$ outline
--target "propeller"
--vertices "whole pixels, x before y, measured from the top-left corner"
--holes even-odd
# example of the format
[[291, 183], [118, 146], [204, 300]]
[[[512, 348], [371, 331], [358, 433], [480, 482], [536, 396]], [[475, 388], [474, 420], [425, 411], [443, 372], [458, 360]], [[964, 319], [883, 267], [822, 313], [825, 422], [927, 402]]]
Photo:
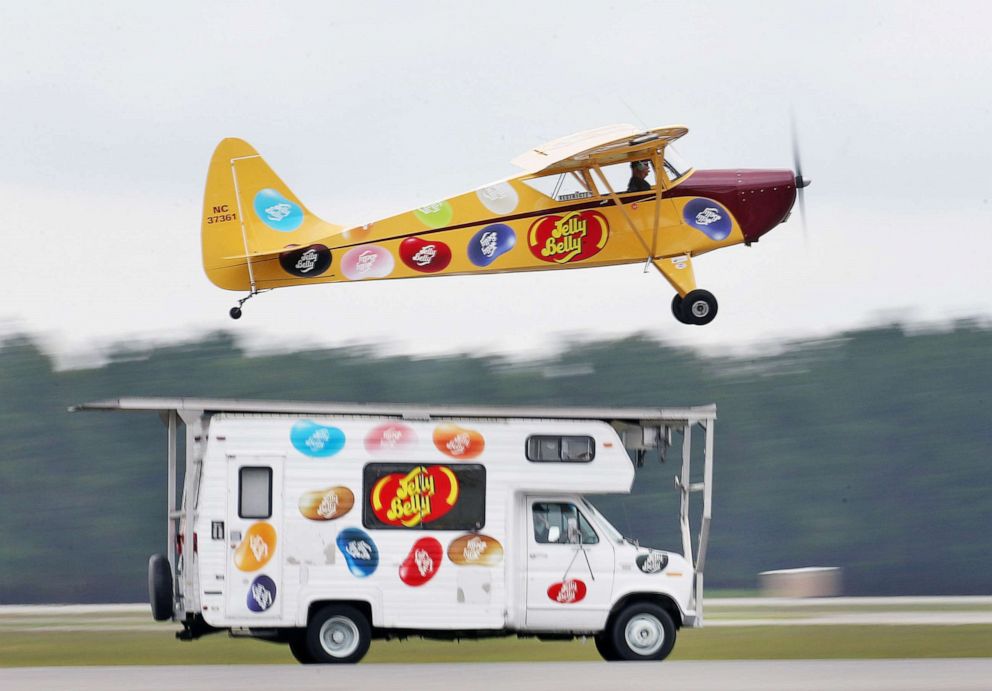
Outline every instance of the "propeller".
[[803, 231], [804, 241], [807, 235], [806, 213], [805, 209], [804, 188], [810, 185], [812, 181], [803, 176], [800, 152], [797, 129], [794, 114], [791, 114], [790, 121], [790, 126], [792, 138], [792, 143], [793, 163], [795, 174], [795, 181], [800, 212], [801, 223]]

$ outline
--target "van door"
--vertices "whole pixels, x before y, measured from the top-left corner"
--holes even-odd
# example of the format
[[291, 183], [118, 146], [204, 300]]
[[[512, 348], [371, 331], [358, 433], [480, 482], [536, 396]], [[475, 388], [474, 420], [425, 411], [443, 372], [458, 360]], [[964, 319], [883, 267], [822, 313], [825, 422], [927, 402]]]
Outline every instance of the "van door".
[[604, 536], [599, 536], [574, 501], [528, 497], [526, 504], [528, 532], [527, 539], [527, 602], [526, 625], [528, 630], [545, 631], [597, 630], [603, 627], [611, 602], [615, 561], [614, 548]]
[[231, 622], [256, 621], [269, 622], [280, 617], [282, 612], [282, 545], [283, 487], [282, 476], [285, 457], [265, 455], [233, 455], [228, 457], [227, 543], [228, 551], [226, 574], [226, 617]]

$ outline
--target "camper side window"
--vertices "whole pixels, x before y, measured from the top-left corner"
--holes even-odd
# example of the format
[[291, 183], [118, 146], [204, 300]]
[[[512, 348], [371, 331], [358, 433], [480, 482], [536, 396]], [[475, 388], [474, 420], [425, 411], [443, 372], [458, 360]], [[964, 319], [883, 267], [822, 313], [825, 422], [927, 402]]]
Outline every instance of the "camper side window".
[[239, 491], [238, 514], [240, 518], [249, 519], [265, 519], [271, 517], [272, 511], [272, 469], [268, 467], [242, 467], [239, 472]]
[[555, 436], [535, 435], [528, 437], [526, 444], [526, 455], [528, 460], [534, 462], [591, 462], [595, 456], [595, 443], [593, 438], [588, 436]]

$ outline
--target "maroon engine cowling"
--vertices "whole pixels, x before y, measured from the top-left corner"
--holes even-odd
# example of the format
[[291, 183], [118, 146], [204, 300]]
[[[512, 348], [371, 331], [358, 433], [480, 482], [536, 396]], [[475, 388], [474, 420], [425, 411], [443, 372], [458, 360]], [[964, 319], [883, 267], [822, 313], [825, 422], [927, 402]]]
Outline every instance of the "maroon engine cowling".
[[684, 197], [689, 196], [710, 198], [724, 205], [739, 222], [746, 242], [754, 242], [784, 220], [791, 210], [796, 198], [796, 182], [795, 173], [789, 170], [698, 170], [677, 186], [664, 194], [665, 197]]

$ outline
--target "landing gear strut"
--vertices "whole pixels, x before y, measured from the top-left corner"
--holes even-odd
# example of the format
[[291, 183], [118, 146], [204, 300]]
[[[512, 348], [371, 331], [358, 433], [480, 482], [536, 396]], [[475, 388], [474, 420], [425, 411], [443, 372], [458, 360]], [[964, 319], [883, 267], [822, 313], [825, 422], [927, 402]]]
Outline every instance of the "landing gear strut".
[[235, 320], [240, 319], [243, 313], [242, 309], [242, 305], [248, 300], [264, 291], [257, 291], [253, 289], [251, 293], [245, 297], [239, 300], [237, 306], [233, 307], [229, 310], [229, 316]]
[[678, 321], [685, 324], [700, 325], [708, 324], [715, 318], [718, 308], [717, 299], [707, 290], [697, 289], [688, 293], [683, 297], [677, 294], [673, 298], [671, 307], [673, 314]]

